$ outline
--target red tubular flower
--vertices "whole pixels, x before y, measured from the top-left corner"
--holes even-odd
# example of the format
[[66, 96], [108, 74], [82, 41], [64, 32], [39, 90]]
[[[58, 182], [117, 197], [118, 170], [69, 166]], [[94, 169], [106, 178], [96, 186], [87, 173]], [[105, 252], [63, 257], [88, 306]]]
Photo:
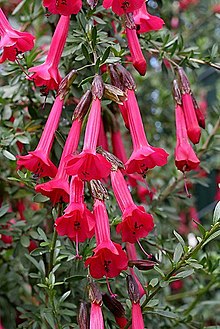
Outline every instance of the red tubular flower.
[[199, 142], [201, 134], [201, 130], [199, 126], [193, 101], [192, 93], [188, 79], [183, 69], [179, 67], [178, 72], [179, 80], [181, 92], [181, 100], [183, 105], [183, 109], [187, 131], [188, 136], [191, 141], [195, 144]]
[[50, 113], [47, 120], [46, 124], [39, 142], [37, 148], [33, 151], [28, 152], [28, 155], [21, 156], [17, 156], [18, 160], [17, 161], [18, 169], [24, 167], [32, 172], [36, 175], [40, 177], [44, 177], [46, 176], [53, 177], [57, 174], [57, 169], [55, 165], [50, 161], [49, 157], [53, 142], [54, 138], [54, 134], [58, 126], [62, 110], [64, 100], [57, 96]]
[[141, 308], [140, 303], [132, 303], [132, 329], [144, 329], [144, 324]]
[[126, 254], [122, 249], [120, 245], [112, 242], [110, 238], [110, 229], [108, 217], [105, 205], [103, 201], [96, 199], [94, 206], [94, 213], [96, 221], [95, 235], [96, 235], [97, 246], [94, 250], [94, 256], [88, 258], [85, 263], [86, 266], [89, 266], [91, 276], [97, 279], [101, 278], [105, 276], [109, 278], [115, 277], [120, 274], [121, 271], [127, 269], [127, 258]]
[[102, 310], [100, 305], [94, 302], [95, 303], [91, 303], [90, 323], [90, 329], [104, 329], [104, 323], [103, 319]]
[[108, 145], [108, 141], [106, 133], [104, 127], [103, 120], [101, 117], [100, 125], [100, 129], [98, 138], [97, 145], [102, 147], [104, 150], [108, 151], [109, 149]]
[[159, 30], [163, 28], [164, 22], [160, 17], [151, 15], [148, 13], [145, 2], [139, 9], [134, 11], [133, 16], [134, 14], [134, 21], [137, 27], [137, 31], [139, 34], [144, 33], [151, 31], [155, 31]]
[[70, 18], [70, 16], [61, 16], [56, 28], [54, 35], [53, 35], [50, 47], [46, 60], [43, 64], [33, 67], [27, 71], [35, 73], [29, 79], [33, 79], [36, 86], [45, 86], [45, 94], [50, 90], [57, 89], [61, 81], [61, 77], [59, 72], [58, 67], [63, 50], [66, 40], [68, 33]]
[[58, 234], [62, 236], [67, 235], [71, 239], [77, 242], [84, 242], [87, 238], [91, 238], [94, 234], [94, 230], [95, 224], [94, 216], [86, 207], [83, 200], [84, 184], [77, 176], [73, 176], [71, 180], [70, 187], [70, 202], [69, 206], [65, 209], [64, 215], [56, 219], [55, 226]]
[[112, 7], [112, 9], [116, 14], [121, 16], [122, 15], [126, 13], [129, 13], [134, 11], [141, 7], [145, 1], [146, 0], [130, 0], [126, 1], [122, 0], [104, 0], [103, 2], [103, 6], [104, 8], [108, 8]]
[[122, 223], [118, 224], [116, 228], [116, 233], [121, 233], [123, 242], [127, 242], [134, 243], [139, 239], [147, 236], [150, 231], [154, 228], [153, 218], [151, 214], [146, 213], [144, 207], [140, 206], [136, 206], [133, 201], [123, 176], [119, 170], [111, 172], [111, 181], [113, 190], [118, 204], [122, 212]]
[[45, 183], [37, 185], [34, 189], [38, 192], [49, 197], [54, 204], [58, 202], [69, 202], [69, 175], [67, 175], [65, 168], [66, 160], [66, 156], [72, 153], [77, 149], [80, 137], [82, 121], [77, 119], [73, 121], [73, 122], [66, 141], [60, 161], [57, 173], [55, 177], [51, 180]]
[[68, 16], [72, 14], [76, 14], [81, 10], [82, 6], [82, 0], [43, 0], [43, 5], [53, 14], [58, 14], [66, 16]]
[[176, 130], [177, 142], [175, 150], [175, 164], [177, 168], [183, 172], [185, 171], [189, 171], [194, 169], [198, 166], [200, 162], [195, 153], [190, 143], [189, 144], [187, 133], [185, 121], [184, 114], [181, 106], [177, 104], [176, 109], [175, 107], [176, 121]]
[[136, 70], [143, 76], [145, 75], [147, 67], [147, 64], [142, 52], [138, 38], [136, 30], [137, 29], [126, 27], [126, 34], [128, 42], [128, 45], [130, 52], [132, 60], [132, 63]]
[[100, 128], [101, 112], [101, 101], [98, 97], [95, 99], [93, 99], [92, 104], [86, 128], [84, 140], [84, 144], [82, 152], [78, 155], [72, 155], [66, 158], [67, 161], [66, 170], [69, 175], [78, 175], [80, 179], [89, 181], [93, 179], [97, 180], [105, 178], [109, 175], [111, 168], [111, 164], [100, 154], [96, 153], [97, 142]]
[[167, 162], [168, 153], [163, 149], [150, 146], [148, 142], [145, 134], [140, 112], [136, 98], [133, 90], [128, 90], [128, 100], [126, 101], [127, 105], [128, 117], [130, 130], [133, 143], [133, 147], [134, 149], [132, 154], [129, 159], [126, 163], [126, 171], [128, 174], [132, 173], [137, 172], [141, 174], [145, 174], [148, 169], [152, 169], [156, 166], [164, 166]]
[[1, 53], [0, 58], [0, 63], [2, 63], [6, 60], [15, 61], [17, 56], [19, 53], [23, 53], [30, 50], [34, 47], [34, 39], [36, 38], [29, 33], [27, 32], [21, 32], [12, 28], [3, 12], [1, 8], [0, 9], [0, 34], [1, 38], [0, 43], [0, 49]]

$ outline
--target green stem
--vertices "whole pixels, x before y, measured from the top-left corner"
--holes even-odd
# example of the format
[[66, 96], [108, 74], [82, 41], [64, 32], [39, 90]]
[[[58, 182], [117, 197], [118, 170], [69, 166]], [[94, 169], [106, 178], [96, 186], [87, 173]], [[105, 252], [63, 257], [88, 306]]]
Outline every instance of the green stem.
[[[220, 222], [217, 222], [205, 235], [202, 240], [198, 243], [196, 247], [186, 253], [176, 266], [169, 271], [161, 281], [165, 282], [169, 280], [181, 267], [185, 265], [186, 261], [195, 255], [200, 250], [211, 235], [220, 229]], [[144, 308], [148, 303], [159, 291], [163, 289], [164, 288], [160, 286], [160, 282], [159, 282], [153, 291], [146, 298], [142, 305], [142, 311]], [[128, 329], [131, 324], [131, 319], [130, 319], [124, 328], [124, 329]], [[190, 309], [189, 313], [192, 310]]]
[[56, 244], [57, 236], [57, 232], [55, 228], [54, 229], [51, 245], [50, 248], [50, 254], [49, 267], [48, 272], [50, 273], [53, 268], [54, 258], [54, 253]]

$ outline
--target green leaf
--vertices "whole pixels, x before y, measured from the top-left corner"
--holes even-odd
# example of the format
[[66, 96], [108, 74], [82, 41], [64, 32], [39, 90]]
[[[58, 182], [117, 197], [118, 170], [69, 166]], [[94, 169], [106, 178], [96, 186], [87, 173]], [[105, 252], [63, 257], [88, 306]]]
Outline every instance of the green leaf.
[[108, 47], [105, 51], [102, 57], [101, 62], [102, 64], [106, 61], [109, 56], [111, 49], [111, 47]]
[[33, 201], [39, 203], [43, 203], [48, 201], [49, 200], [51, 199], [45, 196], [40, 193], [38, 193], [33, 197]]
[[41, 238], [46, 242], [48, 242], [48, 239], [44, 231], [39, 227], [38, 227], [37, 231]]
[[156, 270], [163, 278], [165, 276], [161, 269], [159, 267], [155, 266], [154, 265], [154, 270]]
[[213, 217], [213, 222], [214, 224], [218, 222], [220, 219], [220, 200], [216, 205], [214, 210]]
[[88, 62], [91, 62], [91, 60], [87, 47], [83, 44], [82, 43], [81, 49], [84, 56]]
[[165, 317], [175, 319], [176, 319], [179, 317], [173, 312], [161, 310], [156, 309], [155, 311], [148, 311], [145, 313], [149, 313]]
[[220, 230], [219, 230], [215, 232], [204, 242], [203, 246], [204, 246], [212, 240], [219, 236], [220, 234]]
[[176, 278], [174, 279], [182, 279], [187, 277], [193, 274], [194, 273], [194, 269], [191, 269], [187, 270], [180, 272], [170, 279]]
[[10, 160], [15, 161], [16, 159], [16, 157], [10, 152], [6, 150], [3, 150], [2, 152], [5, 157]]
[[48, 312], [49, 313], [44, 312], [46, 313], [43, 313], [44, 317], [52, 329], [56, 328], [56, 325], [54, 321], [53, 316], [52, 314]]
[[61, 304], [63, 302], [67, 299], [71, 292], [71, 290], [68, 291], [62, 295], [59, 301]]
[[95, 25], [92, 29], [92, 36], [91, 34], [92, 42], [92, 47], [94, 50], [96, 46], [97, 34], [97, 29]]
[[30, 241], [29, 237], [22, 235], [24, 236], [21, 236], [20, 242], [22, 246], [26, 248], [29, 247], [30, 243]]
[[185, 242], [180, 234], [174, 230], [173, 232], [176, 237], [180, 243], [183, 247], [185, 246]]
[[3, 204], [1, 208], [0, 209], [0, 217], [3, 217], [7, 212], [9, 208], [9, 205], [7, 204]]
[[158, 278], [155, 278], [151, 279], [151, 281], [149, 283], [150, 286], [155, 287], [158, 283], [159, 279], [158, 281]]
[[174, 263], [177, 263], [180, 259], [184, 251], [182, 246], [179, 242], [175, 248], [173, 258]]
[[42, 274], [44, 275], [44, 271], [42, 271], [42, 268], [39, 264], [35, 259], [36, 258], [34, 258], [28, 254], [25, 254], [25, 257], [38, 269], [41, 273]]

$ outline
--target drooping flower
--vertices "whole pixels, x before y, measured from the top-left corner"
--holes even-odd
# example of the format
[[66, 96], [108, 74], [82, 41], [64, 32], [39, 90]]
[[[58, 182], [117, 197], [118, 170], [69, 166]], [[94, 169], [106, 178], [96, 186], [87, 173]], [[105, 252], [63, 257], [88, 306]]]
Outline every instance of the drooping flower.
[[23, 53], [30, 50], [34, 47], [34, 43], [35, 37], [29, 33], [27, 32], [21, 32], [13, 28], [12, 27], [3, 12], [1, 8], [0, 9], [0, 38], [1, 36], [0, 45], [0, 53], [1, 51], [0, 59], [0, 63], [2, 63], [6, 60], [15, 61], [17, 56], [19, 53]]
[[38, 192], [49, 197], [54, 204], [58, 202], [69, 202], [69, 175], [67, 175], [65, 168], [66, 160], [66, 156], [72, 153], [77, 149], [80, 137], [82, 121], [77, 119], [73, 121], [73, 122], [66, 141], [60, 161], [57, 172], [56, 176], [51, 180], [45, 183], [37, 185], [34, 189]]
[[182, 94], [181, 98], [182, 102], [184, 115], [186, 124], [187, 133], [190, 140], [195, 144], [199, 142], [201, 134], [201, 130], [199, 126], [194, 106], [191, 91], [190, 85], [187, 77], [183, 69], [179, 67], [178, 72], [179, 79], [181, 94]]
[[53, 14], [57, 14], [61, 15], [68, 16], [72, 14], [76, 14], [81, 10], [82, 6], [82, 0], [43, 0], [43, 6], [47, 8], [49, 12]]
[[46, 94], [50, 90], [54, 90], [58, 89], [59, 84], [61, 81], [61, 76], [58, 67], [63, 50], [66, 40], [68, 33], [70, 18], [70, 16], [61, 16], [55, 30], [47, 56], [46, 61], [42, 64], [31, 68], [27, 71], [35, 73], [28, 78], [33, 80], [36, 86], [44, 86], [44, 91]]
[[85, 263], [86, 266], [89, 266], [91, 276], [97, 279], [101, 278], [105, 276], [109, 278], [115, 277], [120, 274], [121, 271], [127, 269], [127, 258], [126, 254], [122, 249], [120, 245], [111, 241], [110, 234], [110, 229], [108, 217], [105, 205], [103, 201], [96, 199], [94, 206], [94, 213], [96, 222], [95, 233], [96, 238], [97, 246], [94, 250], [94, 256], [88, 258]]
[[90, 323], [90, 329], [104, 329], [104, 323], [103, 319], [102, 310], [100, 305], [95, 303], [91, 303]]
[[138, 9], [142, 6], [145, 1], [146, 0], [127, 0], [129, 1], [121, 0], [104, 0], [103, 2], [103, 6], [104, 8], [108, 8], [112, 7], [112, 9], [116, 14], [121, 16], [122, 14], [133, 12], [133, 11]]
[[164, 166], [167, 162], [168, 153], [164, 149], [150, 146], [148, 142], [145, 134], [140, 112], [136, 98], [133, 90], [128, 90], [128, 99], [126, 102], [128, 114], [128, 118], [129, 124], [133, 145], [133, 152], [129, 159], [126, 163], [126, 171], [128, 174], [132, 173], [137, 172], [141, 174], [145, 174], [148, 169], [152, 169], [156, 166]]
[[123, 242], [127, 242], [134, 243], [139, 239], [147, 236], [154, 226], [153, 219], [152, 215], [146, 213], [144, 207], [140, 206], [136, 206], [133, 201], [125, 180], [123, 176], [119, 170], [111, 172], [111, 181], [114, 194], [118, 204], [122, 212], [122, 222], [116, 226], [116, 233], [121, 233]]
[[[100, 154], [96, 153], [96, 150], [100, 127], [101, 113], [101, 102], [102, 92], [100, 96], [95, 96], [96, 92], [93, 92], [94, 99], [92, 100], [92, 104], [86, 128], [83, 148], [82, 152], [78, 155], [72, 155], [66, 158], [67, 160], [66, 168], [67, 174], [72, 175], [77, 175], [83, 180], [89, 181], [93, 179], [97, 180], [105, 178], [109, 175], [111, 168], [111, 164]], [[94, 78], [94, 84], [100, 85], [100, 89], [98, 86], [97, 89], [99, 90], [103, 87], [98, 83], [99, 77]]]
[[128, 46], [130, 51], [132, 62], [132, 63], [135, 68], [142, 76], [146, 74], [147, 64], [142, 52], [138, 37], [137, 35], [136, 26], [134, 22], [134, 19], [132, 14], [127, 14], [126, 17], [126, 34], [128, 42]]
[[53, 142], [55, 132], [58, 126], [62, 110], [64, 100], [61, 96], [57, 96], [54, 103], [49, 115], [44, 129], [38, 145], [34, 151], [30, 151], [27, 155], [21, 156], [17, 156], [18, 159], [17, 162], [18, 169], [24, 167], [32, 172], [39, 177], [43, 177], [47, 176], [51, 177], [55, 177], [57, 170], [56, 166], [52, 162], [49, 157]]
[[159, 30], [163, 28], [164, 22], [160, 17], [151, 15], [148, 13], [145, 2], [139, 9], [134, 11], [133, 16], [134, 14], [134, 21], [137, 27], [137, 31], [139, 34], [144, 33], [151, 31], [155, 31]]
[[133, 276], [131, 275], [129, 275], [126, 277], [127, 281], [127, 286], [129, 295], [132, 305], [132, 324], [131, 328], [134, 329], [144, 329], [144, 323], [142, 314], [141, 310], [140, 301], [140, 296], [138, 286]]
[[185, 171], [189, 171], [197, 168], [200, 162], [195, 153], [190, 143], [189, 144], [187, 133], [185, 121], [184, 114], [181, 106], [177, 104], [176, 109], [175, 107], [176, 121], [176, 131], [177, 143], [175, 149], [175, 163], [177, 168], [183, 172]]
[[141, 308], [140, 303], [132, 303], [132, 329], [144, 329], [144, 324]]
[[84, 188], [84, 184], [82, 180], [80, 180], [77, 176], [73, 176], [71, 180], [70, 187], [70, 202], [68, 206], [65, 210], [63, 216], [57, 218], [55, 222], [55, 226], [58, 234], [62, 236], [67, 235], [71, 239], [77, 242], [84, 242], [87, 238], [91, 238], [94, 234], [94, 230], [95, 224], [94, 215], [87, 209], [83, 199]]

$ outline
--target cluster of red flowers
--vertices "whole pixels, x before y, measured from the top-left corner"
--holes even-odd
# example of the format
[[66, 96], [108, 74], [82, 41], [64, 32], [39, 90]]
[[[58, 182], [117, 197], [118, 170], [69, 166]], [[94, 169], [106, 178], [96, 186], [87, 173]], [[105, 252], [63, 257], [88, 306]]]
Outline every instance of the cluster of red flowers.
[[[43, 5], [53, 14], [61, 15], [52, 39], [46, 60], [43, 64], [30, 68], [31, 76], [36, 86], [44, 86], [46, 93], [50, 90], [58, 90], [56, 97], [37, 147], [26, 155], [19, 155], [17, 163], [19, 169], [24, 167], [34, 173], [35, 177], [51, 177], [48, 181], [36, 185], [35, 190], [49, 197], [54, 205], [58, 203], [68, 203], [63, 215], [56, 219], [55, 226], [59, 235], [66, 236], [76, 242], [78, 256], [78, 243], [89, 239], [95, 235], [96, 243], [94, 254], [85, 261], [91, 276], [97, 279], [104, 277], [109, 278], [115, 277], [128, 268], [128, 260], [136, 261], [135, 243], [149, 234], [154, 228], [153, 216], [148, 214], [143, 206], [137, 206], [134, 202], [128, 187], [129, 182], [138, 182], [145, 183], [144, 178], [149, 168], [166, 165], [168, 154], [164, 149], [150, 145], [146, 137], [138, 104], [135, 94], [135, 83], [130, 73], [120, 64], [113, 64], [108, 66], [108, 70], [111, 80], [111, 86], [104, 83], [100, 75], [96, 75], [93, 81], [91, 89], [83, 95], [74, 111], [73, 121], [63, 151], [58, 168], [53, 163], [50, 158], [55, 132], [58, 127], [69, 82], [73, 79], [76, 72], [72, 71], [67, 77], [62, 80], [58, 67], [68, 33], [71, 14], [77, 14], [83, 5], [81, 0], [74, 1], [68, 0], [43, 0]], [[198, 143], [200, 136], [199, 124], [204, 125], [203, 118], [194, 100], [184, 72], [180, 68], [179, 73], [179, 87], [175, 83], [177, 144], [175, 152], [175, 159], [177, 168], [184, 171], [196, 168], [199, 162], [189, 142], [188, 138], [194, 143]], [[132, 1], [104, 0], [102, 5], [106, 8], [111, 8], [116, 14], [125, 16], [125, 31], [133, 65], [142, 76], [146, 71], [146, 62], [139, 43], [138, 34], [161, 29], [164, 23], [162, 19], [149, 14], [144, 0]], [[108, 152], [107, 140], [102, 125], [102, 99], [106, 94], [117, 103], [125, 124], [130, 132], [133, 145], [133, 151], [127, 160], [119, 128], [112, 130], [112, 153]], [[1, 41], [0, 46], [3, 50], [0, 61], [10, 60], [15, 61], [18, 54], [32, 49], [34, 37], [30, 33], [14, 31], [0, 9], [0, 29]], [[115, 197], [122, 214], [122, 222], [116, 226], [116, 232], [121, 235], [122, 242], [126, 242], [127, 253], [123, 250], [121, 245], [112, 241], [110, 234], [110, 226], [105, 203], [107, 198], [107, 193], [103, 184], [109, 184], [109, 176]], [[133, 328], [144, 328], [140, 305], [140, 297], [145, 292], [132, 271], [128, 284], [128, 289], [132, 305]], [[92, 304], [90, 328], [104, 328], [100, 307], [101, 302], [93, 299]], [[94, 201], [93, 212], [87, 208], [84, 199], [84, 189], [86, 182], [90, 187]], [[88, 118], [85, 131], [83, 147], [81, 153], [77, 151], [80, 138], [83, 119], [89, 110]], [[122, 315], [122, 322], [121, 329], [126, 324]], [[96, 1], [87, 1], [93, 6]]]

